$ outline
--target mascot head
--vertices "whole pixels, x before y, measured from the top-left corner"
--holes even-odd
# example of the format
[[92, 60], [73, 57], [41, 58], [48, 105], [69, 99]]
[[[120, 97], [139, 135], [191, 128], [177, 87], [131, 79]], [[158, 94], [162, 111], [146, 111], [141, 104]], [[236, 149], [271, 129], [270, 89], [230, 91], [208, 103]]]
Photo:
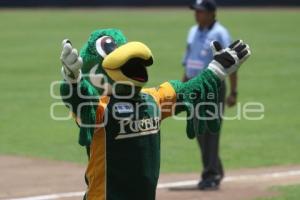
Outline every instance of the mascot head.
[[148, 79], [147, 67], [153, 64], [153, 57], [150, 49], [144, 44], [140, 42], [127, 42], [127, 40], [120, 30], [114, 29], [104, 29], [100, 30], [97, 30], [92, 33], [87, 42], [80, 51], [80, 55], [83, 59], [84, 64], [82, 70], [83, 75], [85, 75], [86, 79], [92, 83], [101, 95], [104, 91], [110, 95], [113, 89], [119, 95], [126, 95], [139, 92], [143, 86], [147, 83]]

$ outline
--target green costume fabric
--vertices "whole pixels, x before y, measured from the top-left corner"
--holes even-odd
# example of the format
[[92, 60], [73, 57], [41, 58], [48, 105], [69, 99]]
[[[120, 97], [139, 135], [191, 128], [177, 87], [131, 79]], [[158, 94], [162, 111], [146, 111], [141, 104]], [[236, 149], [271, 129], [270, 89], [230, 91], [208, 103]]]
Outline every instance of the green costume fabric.
[[[217, 109], [214, 105], [219, 105], [218, 98], [219, 89], [221, 82], [219, 78], [215, 74], [209, 70], [205, 70], [201, 75], [199, 75], [187, 82], [183, 83], [180, 81], [174, 80], [170, 82], [177, 94], [177, 102], [185, 104], [182, 106], [178, 106], [176, 110], [176, 114], [183, 111], [187, 112], [187, 116], [194, 116], [187, 120], [186, 133], [189, 138], [192, 139], [198, 134], [203, 134], [206, 126], [212, 132], [219, 132], [220, 126], [220, 116], [218, 115], [211, 117], [214, 119], [206, 121], [199, 119], [198, 115], [203, 118], [208, 117], [209, 112], [214, 114], [219, 113]], [[193, 108], [195, 108], [202, 103], [206, 103], [198, 108], [195, 112], [191, 112]], [[191, 94], [194, 94], [194, 98], [192, 98]]]
[[[216, 107], [208, 104], [213, 103], [214, 105], [218, 105], [218, 96], [220, 81], [218, 77], [208, 69], [201, 75], [196, 77], [185, 83], [175, 80], [170, 81], [177, 94], [177, 102], [185, 104], [185, 106], [177, 106], [176, 110], [176, 114], [184, 111], [189, 116], [194, 115], [193, 117], [187, 120], [186, 131], [188, 138], [193, 139], [198, 134], [203, 134], [206, 125], [213, 132], [218, 132], [220, 128], [220, 121], [219, 116], [215, 116], [214, 119], [206, 121], [204, 120], [199, 120], [199, 115], [203, 118], [207, 116], [208, 111], [211, 113], [216, 113]], [[83, 124], [90, 124], [91, 126], [80, 127], [79, 144], [83, 146], [88, 146], [91, 142], [94, 129], [92, 126], [95, 122], [95, 110], [97, 106], [98, 100], [104, 90], [93, 87], [90, 83], [89, 76], [84, 77], [84, 81], [80, 82], [80, 90], [83, 95], [90, 97], [86, 99], [82, 99], [77, 96], [73, 96], [69, 98], [62, 98], [68, 107], [71, 103], [73, 107], [71, 109], [74, 114], [78, 116], [77, 110], [80, 103], [84, 102], [91, 105], [85, 105], [81, 111], [80, 115], [80, 119]], [[84, 66], [83, 64], [82, 72], [84, 75], [88, 75], [92, 67], [98, 64], [99, 66], [97, 69], [96, 73], [100, 73], [106, 75], [110, 83], [113, 82], [101, 66], [103, 59], [96, 51], [95, 43], [98, 38], [105, 35], [113, 37], [118, 46], [125, 44], [127, 40], [121, 31], [116, 29], [100, 29], [93, 32], [80, 51], [80, 55], [83, 59]], [[61, 86], [61, 96], [67, 96], [70, 94], [70, 90], [77, 90], [75, 86], [65, 82]], [[192, 108], [202, 102], [206, 102], [208, 103], [200, 107], [196, 112], [191, 112]], [[190, 94], [194, 94], [193, 99]]]
[[[181, 81], [175, 80], [170, 81], [170, 82], [177, 94], [177, 102], [185, 104], [182, 106], [177, 106], [176, 110], [176, 114], [182, 112], [186, 112], [188, 117], [194, 114], [192, 118], [187, 120], [186, 131], [188, 138], [193, 139], [198, 134], [203, 134], [206, 126], [213, 132], [218, 132], [220, 128], [220, 120], [219, 116], [215, 116], [215, 119], [206, 121], [200, 119], [196, 116], [206, 117], [208, 111], [211, 113], [216, 113], [215, 106], [207, 105], [200, 106], [196, 112], [192, 113], [191, 109], [196, 107], [199, 103], [204, 102], [212, 103], [215, 105], [219, 105], [218, 98], [219, 87], [221, 82], [217, 76], [207, 69], [202, 75], [194, 78], [187, 82], [183, 83]], [[83, 102], [87, 102], [87, 105], [83, 107], [80, 114], [82, 123], [88, 125], [92, 125], [89, 127], [80, 127], [79, 145], [88, 146], [91, 142], [94, 130], [93, 126], [95, 123], [97, 105], [99, 101], [99, 93], [87, 80], [82, 80], [79, 87], [82, 94], [90, 98], [82, 99], [77, 95], [62, 99], [66, 102], [66, 105], [72, 105], [72, 112], [77, 116], [78, 105]], [[65, 82], [61, 86], [61, 96], [67, 96], [73, 90], [77, 91], [77, 86], [72, 85]], [[195, 94], [195, 98], [191, 98], [191, 94]]]
[[[175, 106], [176, 113], [185, 112], [192, 117], [187, 119], [187, 136], [192, 139], [198, 134], [203, 134], [206, 126], [214, 132], [218, 132], [220, 125], [219, 116], [214, 116], [213, 120], [207, 120], [199, 118], [209, 117], [210, 113], [216, 113], [217, 108], [212, 105], [218, 105], [218, 98], [220, 79], [211, 71], [207, 69], [200, 75], [184, 83], [180, 81], [174, 80], [165, 83], [156, 88], [141, 90], [142, 88], [135, 86], [137, 92], [130, 98], [120, 98], [111, 94], [103, 95], [103, 89], [94, 87], [90, 78], [85, 76], [77, 83], [71, 84], [64, 80], [61, 85], [61, 95], [63, 100], [77, 118], [77, 122], [80, 128], [79, 144], [91, 148], [86, 178], [89, 188], [85, 198], [89, 200], [155, 200], [155, 194], [160, 168], [160, 124], [163, 119], [172, 115], [170, 111], [163, 118], [162, 103], [170, 103]], [[80, 54], [83, 59], [82, 75], [89, 75], [92, 68], [96, 67], [96, 73], [107, 75], [109, 84], [115, 83], [108, 75], [103, 66], [104, 59], [97, 52], [95, 44], [98, 38], [107, 35], [113, 38], [119, 47], [126, 44], [126, 38], [119, 30], [110, 29], [94, 31], [88, 41], [81, 50]], [[145, 50], [145, 54], [138, 52], [129, 56], [129, 60], [144, 57], [139, 55], [148, 55], [149, 51], [138, 44], [136, 49]], [[130, 87], [121, 84], [116, 90], [117, 94], [122, 95], [129, 93]], [[100, 119], [106, 122], [102, 128], [96, 127]], [[102, 98], [108, 98], [107, 102], [103, 106]], [[194, 109], [201, 103], [205, 103], [195, 111]], [[143, 62], [134, 62], [138, 65]], [[126, 69], [113, 69], [121, 71]], [[102, 171], [104, 175], [99, 176]]]
[[[80, 50], [80, 55], [83, 59], [83, 63], [82, 72], [84, 76], [84, 80], [80, 84], [79, 89], [83, 95], [90, 98], [80, 98], [78, 94], [67, 98], [62, 99], [68, 107], [72, 105], [71, 111], [77, 116], [80, 115], [80, 119], [82, 123], [91, 126], [80, 127], [79, 140], [79, 144], [83, 146], [89, 146], [92, 140], [92, 136], [94, 132], [94, 128], [93, 126], [95, 123], [97, 103], [99, 102], [99, 97], [103, 92], [102, 88], [97, 88], [93, 87], [90, 83], [89, 76], [90, 70], [95, 66], [102, 63], [103, 59], [97, 52], [95, 44], [97, 39], [103, 36], [111, 36], [119, 47], [124, 44], [128, 41], [121, 31], [117, 29], [99, 29], [92, 32], [88, 40]], [[72, 85], [65, 82], [61, 84], [60, 92], [62, 97], [68, 97], [70, 93], [77, 90], [77, 85]], [[111, 84], [113, 82], [106, 73], [101, 66], [97, 68], [96, 74], [105, 74]], [[90, 104], [83, 107], [80, 114], [77, 113], [78, 105], [83, 102]]]
[[[107, 161], [106, 165], [107, 171], [107, 200], [155, 200], [156, 188], [159, 176], [160, 162], [160, 145], [159, 108], [152, 96], [141, 92], [136, 100], [128, 99], [119, 99], [111, 97], [106, 109], [106, 114], [107, 124], [104, 126], [107, 134], [106, 139], [106, 145]], [[114, 112], [114, 105], [124, 105], [126, 104], [131, 105], [132, 112], [121, 112], [115, 111], [116, 118], [112, 113]], [[133, 132], [138, 129], [138, 127], [143, 127], [140, 133]], [[148, 125], [145, 125], [145, 120], [148, 120]], [[137, 136], [137, 134], [142, 134], [145, 136]], [[128, 118], [128, 120], [122, 120]], [[150, 104], [154, 106], [149, 106]]]
[[[84, 63], [82, 70], [83, 75], [84, 74], [88, 74], [90, 72], [91, 68], [95, 66], [97, 64], [102, 63], [103, 59], [97, 52], [95, 44], [97, 39], [103, 36], [110, 36], [115, 39], [114, 40], [119, 47], [127, 42], [126, 38], [120, 30], [116, 29], [100, 29], [93, 32], [88, 39], [88, 40], [81, 49], [80, 51], [80, 55], [83, 59], [83, 63]], [[100, 67], [99, 70], [101, 70], [101, 72], [105, 72]]]
[[[63, 100], [68, 108], [74, 113], [76, 117], [78, 117], [81, 123], [88, 126], [80, 126], [78, 125], [80, 129], [79, 134], [79, 144], [83, 146], [88, 146], [91, 144], [92, 138], [94, 131], [94, 125], [96, 122], [96, 110], [98, 105], [99, 99], [99, 93], [87, 80], [83, 79], [79, 84], [80, 85], [74, 84], [70, 84], [66, 82], [62, 82], [60, 89], [61, 96], [66, 97]], [[85, 105], [80, 109], [80, 113], [78, 113], [79, 105], [85, 102]], [[82, 98], [79, 94], [80, 94], [88, 98]], [[75, 92], [78, 90], [80, 93]], [[72, 94], [69, 98], [69, 94]]]

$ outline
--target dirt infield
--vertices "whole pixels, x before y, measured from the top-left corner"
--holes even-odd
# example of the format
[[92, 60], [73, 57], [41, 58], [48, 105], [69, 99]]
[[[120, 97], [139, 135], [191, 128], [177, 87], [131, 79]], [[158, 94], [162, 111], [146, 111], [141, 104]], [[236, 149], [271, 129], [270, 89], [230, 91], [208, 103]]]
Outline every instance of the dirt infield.
[[[14, 199], [23, 200], [45, 200], [52, 199], [77, 200], [81, 199], [82, 194], [85, 189], [83, 177], [86, 166], [71, 163], [30, 158], [9, 156], [0, 156], [0, 167], [1, 171], [0, 188], [0, 200]], [[277, 193], [269, 189], [271, 186], [292, 184], [296, 183], [300, 183], [300, 166], [283, 166], [279, 167], [275, 167], [252, 169], [246, 169], [234, 171], [228, 171], [227, 175], [219, 191], [201, 192], [194, 189], [199, 175], [197, 174], [162, 174], [158, 185], [157, 196], [158, 200], [211, 200], [249, 200], [261, 197], [277, 195]]]

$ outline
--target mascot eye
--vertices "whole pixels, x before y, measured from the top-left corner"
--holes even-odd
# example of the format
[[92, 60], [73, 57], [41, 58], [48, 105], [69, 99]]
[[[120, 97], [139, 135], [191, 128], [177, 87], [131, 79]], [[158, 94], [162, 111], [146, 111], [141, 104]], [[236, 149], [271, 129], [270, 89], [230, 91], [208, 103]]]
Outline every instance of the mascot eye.
[[96, 48], [99, 54], [104, 58], [110, 53], [116, 49], [117, 48], [117, 44], [115, 42], [112, 37], [108, 36], [104, 36], [100, 38], [96, 41]]

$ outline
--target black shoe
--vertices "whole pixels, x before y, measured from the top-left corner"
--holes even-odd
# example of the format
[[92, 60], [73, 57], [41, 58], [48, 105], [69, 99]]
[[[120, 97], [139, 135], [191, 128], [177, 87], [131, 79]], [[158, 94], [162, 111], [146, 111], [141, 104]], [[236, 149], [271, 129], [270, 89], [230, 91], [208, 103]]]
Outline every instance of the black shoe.
[[218, 190], [220, 185], [220, 180], [203, 180], [199, 182], [198, 185], [198, 189], [200, 190], [207, 191]]

